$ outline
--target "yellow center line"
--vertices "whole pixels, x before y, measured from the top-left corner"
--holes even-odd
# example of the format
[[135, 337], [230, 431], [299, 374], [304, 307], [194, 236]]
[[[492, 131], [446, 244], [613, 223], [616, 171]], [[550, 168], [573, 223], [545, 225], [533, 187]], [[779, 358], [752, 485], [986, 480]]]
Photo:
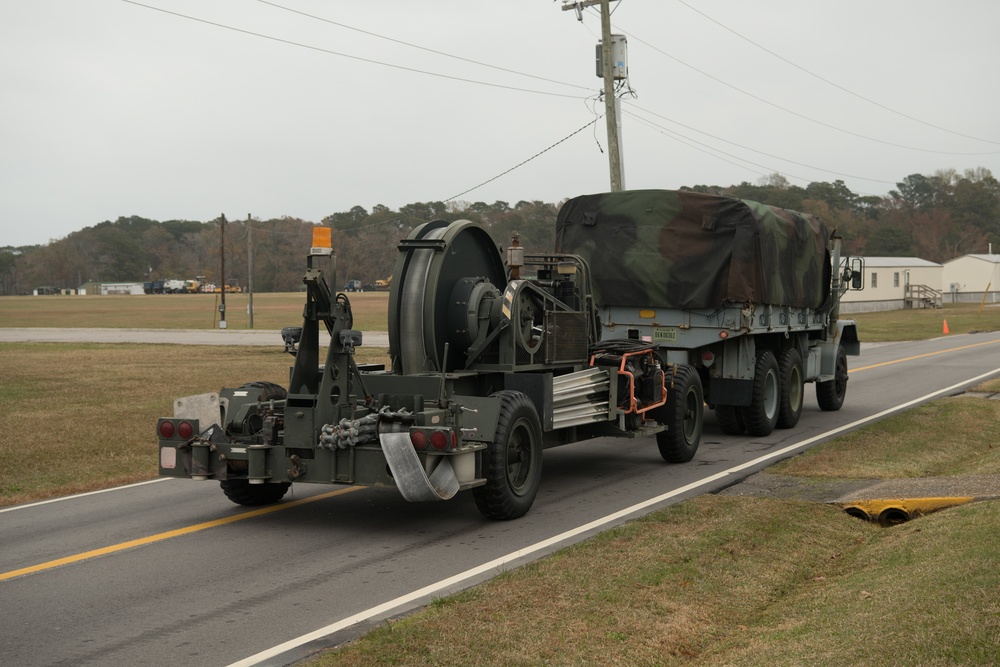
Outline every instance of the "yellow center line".
[[866, 366], [850, 369], [848, 373], [861, 371], [914, 360], [967, 349], [993, 344], [1000, 343], [1000, 339], [976, 343], [938, 351], [934, 352], [917, 355], [896, 360], [883, 362]]
[[69, 556], [0, 574], [1, 581], [85, 560], [128, 549], [149, 544], [256, 517], [356, 491], [367, 487], [353, 486], [289, 502], [262, 508], [153, 535]]

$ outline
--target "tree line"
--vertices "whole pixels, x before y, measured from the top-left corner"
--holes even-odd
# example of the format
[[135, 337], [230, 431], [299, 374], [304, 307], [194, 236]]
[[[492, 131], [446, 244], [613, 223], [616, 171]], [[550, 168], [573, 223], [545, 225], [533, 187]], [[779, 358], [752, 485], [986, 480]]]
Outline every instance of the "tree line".
[[[326, 216], [318, 223], [290, 217], [228, 221], [223, 232], [221, 218], [207, 221], [170, 220], [161, 222], [132, 215], [96, 224], [44, 245], [0, 248], [0, 295], [28, 294], [39, 286], [77, 287], [89, 282], [138, 282], [206, 276], [209, 282], [221, 284], [220, 250], [224, 244], [227, 281], [246, 287], [253, 255], [253, 290], [261, 292], [293, 291], [301, 288], [305, 253], [311, 245], [312, 230], [316, 225], [330, 226], [337, 258], [336, 289], [351, 279], [367, 284], [391, 276], [397, 255], [396, 244], [425, 221], [469, 219], [482, 225], [498, 245], [506, 247], [515, 232], [530, 253], [554, 250], [556, 217], [561, 202], [520, 201], [513, 205], [498, 200], [490, 205], [484, 202], [417, 202], [393, 210], [381, 204], [369, 210], [361, 206]], [[1000, 184], [988, 169], [982, 167], [965, 171], [943, 170], [930, 175], [911, 174], [885, 196], [858, 195], [840, 181], [811, 183], [805, 187], [794, 186], [778, 174], [733, 186], [697, 185], [681, 189], [739, 197], [819, 216], [843, 236], [848, 253], [871, 256], [916, 256], [939, 263], [968, 253], [985, 253], [992, 242], [1000, 245]]]

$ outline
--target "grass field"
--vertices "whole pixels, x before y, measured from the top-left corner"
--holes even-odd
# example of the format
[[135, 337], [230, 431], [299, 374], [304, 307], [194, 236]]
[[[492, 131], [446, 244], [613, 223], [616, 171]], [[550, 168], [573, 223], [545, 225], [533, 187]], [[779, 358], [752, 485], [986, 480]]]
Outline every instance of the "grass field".
[[[0, 297], [0, 327], [82, 327], [187, 329], [212, 329], [218, 326], [219, 294], [183, 295]], [[1000, 306], [988, 306], [982, 309], [976, 304], [949, 304], [943, 309], [906, 310], [845, 315], [858, 321], [862, 340], [868, 342], [929, 339], [942, 335], [946, 320], [951, 334], [1000, 330]], [[285, 326], [300, 324], [304, 297], [303, 293], [267, 293], [254, 295], [254, 329], [279, 329]], [[388, 292], [366, 292], [350, 294], [355, 328], [364, 331], [387, 331]], [[248, 329], [247, 294], [229, 294], [226, 299], [228, 329]]]
[[[24, 343], [0, 345], [0, 493], [0, 506], [150, 479], [157, 474], [155, 427], [157, 417], [172, 415], [173, 399], [263, 379], [286, 387], [292, 357], [276, 347]], [[385, 348], [359, 348], [356, 357], [359, 362], [388, 363]]]
[[[48, 327], [190, 329], [212, 329], [218, 327], [220, 294], [175, 294], [171, 295], [153, 295], [0, 297], [0, 327]], [[274, 329], [301, 324], [305, 293], [264, 293], [254, 295], [254, 329]], [[350, 293], [355, 328], [364, 331], [386, 331], [388, 292]], [[247, 309], [248, 294], [226, 294], [227, 328], [240, 330], [249, 329]]]

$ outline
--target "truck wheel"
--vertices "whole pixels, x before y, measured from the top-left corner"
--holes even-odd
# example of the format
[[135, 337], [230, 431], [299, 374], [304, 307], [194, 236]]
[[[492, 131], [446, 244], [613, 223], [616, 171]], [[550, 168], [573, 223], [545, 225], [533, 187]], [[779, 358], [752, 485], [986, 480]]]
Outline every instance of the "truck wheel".
[[667, 430], [656, 434], [658, 448], [663, 459], [670, 463], [683, 463], [691, 460], [697, 451], [702, 433], [704, 404], [703, 393], [700, 377], [694, 368], [689, 365], [678, 365], [664, 410], [661, 414]]
[[765, 350], [758, 353], [755, 366], [751, 404], [742, 408], [742, 416], [748, 434], [757, 437], [768, 436], [774, 429], [778, 419], [780, 386], [778, 365], [772, 352]]
[[793, 428], [799, 420], [802, 411], [804, 391], [804, 377], [801, 354], [794, 348], [788, 348], [782, 352], [778, 361], [780, 386], [780, 401], [777, 428]]
[[848, 377], [848, 364], [845, 350], [842, 346], [838, 346], [835, 369], [835, 376], [832, 380], [816, 383], [816, 397], [820, 408], [825, 411], [836, 411], [841, 408], [845, 399]]
[[524, 393], [504, 389], [492, 395], [501, 401], [500, 412], [493, 442], [483, 454], [483, 465], [486, 484], [473, 490], [474, 499], [479, 510], [486, 517], [498, 520], [516, 519], [526, 514], [532, 505], [540, 484], [542, 464], [542, 440], [540, 423], [534, 404]]
[[714, 408], [717, 421], [723, 433], [729, 435], [740, 435], [744, 433], [745, 429], [740, 407], [729, 405], [718, 405]]
[[280, 500], [286, 493], [291, 486], [289, 482], [279, 483], [251, 484], [245, 479], [231, 479], [220, 481], [220, 486], [227, 497], [234, 503], [247, 506], [255, 506], [271, 504]]

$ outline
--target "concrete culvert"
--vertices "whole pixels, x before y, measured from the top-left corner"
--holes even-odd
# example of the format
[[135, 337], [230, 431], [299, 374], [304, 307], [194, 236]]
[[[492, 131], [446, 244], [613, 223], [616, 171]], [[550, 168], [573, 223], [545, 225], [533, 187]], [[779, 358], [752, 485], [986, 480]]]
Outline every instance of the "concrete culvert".
[[856, 518], [864, 520], [872, 520], [869, 514], [860, 508], [854, 506], [846, 507], [844, 511], [849, 515]]
[[878, 516], [878, 523], [882, 526], [887, 527], [897, 525], [909, 521], [912, 517], [907, 511], [899, 507], [889, 507], [882, 511]]

